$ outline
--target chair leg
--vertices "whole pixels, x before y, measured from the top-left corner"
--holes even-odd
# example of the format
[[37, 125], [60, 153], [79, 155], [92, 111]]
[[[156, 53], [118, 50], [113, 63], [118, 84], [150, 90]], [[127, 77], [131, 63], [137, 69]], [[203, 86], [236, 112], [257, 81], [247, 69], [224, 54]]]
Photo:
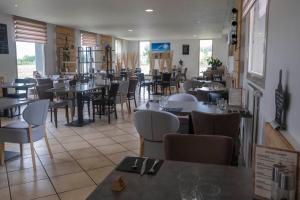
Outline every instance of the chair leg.
[[54, 112], [55, 127], [57, 128], [57, 109], [55, 107]]
[[117, 113], [116, 104], [114, 104], [115, 117], [116, 120], [117, 118]]
[[93, 122], [95, 122], [95, 106], [92, 102], [92, 114]]
[[51, 107], [50, 109], [50, 119], [52, 123], [53, 121], [53, 112], [52, 114], [53, 111]]
[[128, 105], [129, 113], [131, 113], [131, 108], [130, 101], [132, 100], [128, 99]]
[[0, 144], [0, 165], [4, 165], [5, 155], [4, 153], [5, 149], [5, 144], [3, 143], [4, 144]]
[[140, 136], [140, 157], [143, 157], [144, 155], [144, 140], [142, 136]]
[[45, 140], [47, 147], [50, 157], [51, 158], [53, 159], [53, 156], [50, 146], [48, 139], [47, 133], [46, 130], [46, 126], [45, 129], [45, 137], [44, 135], [45, 139]]
[[32, 133], [32, 129], [31, 124], [29, 124], [28, 133], [30, 145], [31, 150], [31, 154], [32, 158], [33, 168], [36, 169], [36, 166], [35, 155], [33, 142]]
[[69, 110], [67, 105], [65, 109], [66, 109], [66, 114], [67, 124], [69, 124]]
[[21, 107], [19, 105], [18, 107], [18, 119], [20, 119], [21, 111]]
[[123, 102], [121, 102], [121, 109], [122, 117], [124, 115]]
[[89, 99], [87, 103], [88, 109], [88, 115], [90, 118], [90, 101]]
[[23, 145], [24, 144], [20, 143], [20, 156], [23, 157]]
[[137, 105], [135, 96], [134, 95], [133, 100], [134, 98], [135, 108], [137, 108]]
[[111, 109], [110, 111], [111, 107], [109, 103], [108, 105], [108, 122], [110, 125], [110, 115]]

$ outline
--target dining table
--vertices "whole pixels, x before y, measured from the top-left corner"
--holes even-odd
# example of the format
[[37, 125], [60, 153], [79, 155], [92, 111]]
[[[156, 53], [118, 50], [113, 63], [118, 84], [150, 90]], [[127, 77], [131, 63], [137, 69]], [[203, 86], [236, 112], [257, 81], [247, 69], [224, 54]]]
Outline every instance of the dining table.
[[216, 104], [208, 102], [199, 101], [195, 102], [179, 101], [167, 101], [164, 106], [160, 104], [159, 100], [150, 100], [146, 103], [142, 104], [133, 110], [136, 111], [145, 110], [160, 111], [164, 111], [169, 112], [178, 116], [188, 116], [188, 120], [189, 128], [188, 132], [192, 134], [194, 133], [193, 129], [193, 125], [191, 117], [191, 113], [194, 111], [207, 113], [214, 114], [238, 113], [240, 113], [241, 117], [241, 118], [249, 116], [248, 115], [248, 111], [246, 111], [240, 106], [236, 106], [228, 105], [226, 109], [222, 109], [217, 106]]
[[6, 97], [8, 93], [8, 89], [13, 88], [11, 89], [16, 89], [20, 88], [28, 90], [28, 89], [33, 87], [37, 84], [33, 83], [21, 83], [9, 82], [5, 82], [0, 84], [0, 88], [2, 88], [3, 96]]
[[97, 90], [101, 90], [103, 95], [104, 93], [105, 95], [106, 88], [109, 87], [109, 84], [98, 85], [94, 84], [86, 83], [83, 83], [79, 84], [74, 85], [76, 86], [72, 86], [65, 84], [65, 86], [64, 87], [54, 88], [49, 89], [48, 92], [57, 93], [61, 93], [59, 94], [66, 93], [66, 94], [71, 92], [75, 94], [77, 103], [77, 120], [72, 121], [72, 122], [66, 125], [76, 127], [81, 127], [91, 123], [93, 121], [90, 119], [84, 119], [83, 108], [83, 102], [84, 94], [90, 93], [92, 91]]
[[[191, 185], [197, 189], [195, 189], [196, 195], [200, 195], [203, 196], [205, 192], [214, 197], [210, 199], [227, 200], [251, 200], [254, 198], [253, 191], [252, 173], [251, 169], [231, 166], [207, 164], [165, 160], [164, 160], [161, 166], [158, 170], [155, 175], [151, 174], [146, 174], [142, 176], [138, 173], [132, 173], [118, 170], [117, 166], [104, 180], [89, 196], [86, 200], [155, 200], [182, 200], [181, 196], [183, 192], [182, 186], [187, 186], [185, 182], [181, 181], [180, 176], [186, 175], [185, 176], [194, 178], [196, 181]], [[114, 184], [121, 176], [125, 186], [122, 191], [114, 191], [112, 188]], [[128, 164], [133, 166], [133, 163]]]

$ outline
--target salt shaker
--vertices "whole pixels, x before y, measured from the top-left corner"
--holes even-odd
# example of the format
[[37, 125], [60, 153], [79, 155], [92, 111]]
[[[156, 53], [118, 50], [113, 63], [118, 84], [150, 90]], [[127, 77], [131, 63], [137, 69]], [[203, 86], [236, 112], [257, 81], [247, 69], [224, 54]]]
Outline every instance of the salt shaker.
[[296, 182], [295, 178], [296, 178], [294, 173], [290, 171], [286, 170], [282, 171], [280, 173], [279, 180], [280, 178], [279, 189], [279, 200], [295, 200], [295, 196], [296, 188], [295, 189]]
[[274, 200], [280, 200], [279, 195], [279, 186], [280, 176], [280, 172], [282, 172], [285, 168], [286, 170], [286, 166], [285, 166], [280, 163], [278, 164], [274, 164], [272, 170], [272, 182], [271, 195], [271, 199]]

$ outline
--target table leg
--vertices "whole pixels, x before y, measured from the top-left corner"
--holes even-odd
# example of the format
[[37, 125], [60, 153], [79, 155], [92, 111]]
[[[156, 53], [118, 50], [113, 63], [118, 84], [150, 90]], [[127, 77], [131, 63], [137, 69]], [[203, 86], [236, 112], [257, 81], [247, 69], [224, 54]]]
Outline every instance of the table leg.
[[77, 106], [78, 118], [78, 122], [79, 126], [81, 124], [83, 124], [83, 94], [80, 92], [78, 92], [77, 95]]

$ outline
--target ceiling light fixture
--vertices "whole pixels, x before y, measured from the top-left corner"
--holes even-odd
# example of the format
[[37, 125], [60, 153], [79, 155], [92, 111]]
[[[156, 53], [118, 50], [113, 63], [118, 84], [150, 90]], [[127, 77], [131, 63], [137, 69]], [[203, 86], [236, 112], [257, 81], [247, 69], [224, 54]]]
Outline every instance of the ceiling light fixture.
[[154, 12], [154, 10], [152, 9], [146, 9], [145, 12], [150, 13]]
[[17, 9], [18, 5], [19, 4], [14, 4], [14, 8], [15, 6]]
[[133, 32], [133, 30], [131, 29], [127, 30], [130, 32]]
[[194, 35], [192, 36], [196, 38], [197, 36], [198, 35]]

